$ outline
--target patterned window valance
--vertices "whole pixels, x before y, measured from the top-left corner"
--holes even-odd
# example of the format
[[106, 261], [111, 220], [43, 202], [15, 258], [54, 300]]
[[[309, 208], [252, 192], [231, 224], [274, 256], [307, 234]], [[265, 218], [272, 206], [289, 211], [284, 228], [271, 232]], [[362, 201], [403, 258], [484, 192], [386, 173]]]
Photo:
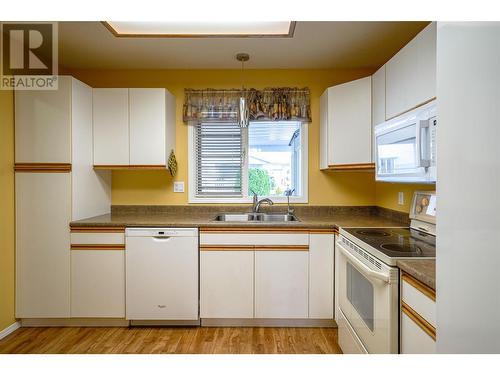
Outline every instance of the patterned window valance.
[[310, 109], [310, 93], [308, 88], [267, 88], [262, 90], [250, 89], [240, 90], [236, 89], [226, 90], [207, 89], [201, 90], [186, 89], [183, 110], [183, 118], [184, 122], [198, 122], [201, 120], [232, 120], [238, 118], [239, 99], [242, 95], [247, 99], [248, 103], [250, 121], [268, 121], [289, 120], [307, 122], [311, 122]]

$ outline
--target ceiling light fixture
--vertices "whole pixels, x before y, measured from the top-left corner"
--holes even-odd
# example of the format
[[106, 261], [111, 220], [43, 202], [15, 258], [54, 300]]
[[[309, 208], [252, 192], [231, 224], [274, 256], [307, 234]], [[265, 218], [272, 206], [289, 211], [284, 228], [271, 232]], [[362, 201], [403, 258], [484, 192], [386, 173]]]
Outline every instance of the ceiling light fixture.
[[236, 59], [241, 62], [241, 79], [242, 87], [241, 94], [239, 100], [238, 122], [241, 128], [245, 128], [248, 127], [249, 121], [249, 111], [244, 84], [244, 63], [248, 61], [250, 57], [248, 53], [239, 53], [236, 55]]
[[288, 38], [293, 37], [296, 22], [292, 21], [256, 22], [124, 22], [106, 21], [102, 24], [117, 37], [167, 38], [208, 38], [212, 37], [227, 38], [247, 38], [270, 37], [277, 37]]

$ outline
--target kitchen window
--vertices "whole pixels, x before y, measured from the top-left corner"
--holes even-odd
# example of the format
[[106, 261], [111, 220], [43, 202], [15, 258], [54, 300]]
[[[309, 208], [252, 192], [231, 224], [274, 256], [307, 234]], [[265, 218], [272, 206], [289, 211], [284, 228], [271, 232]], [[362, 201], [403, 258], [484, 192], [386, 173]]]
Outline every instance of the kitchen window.
[[307, 125], [296, 121], [251, 122], [247, 128], [240, 128], [236, 122], [218, 122], [209, 121], [189, 125], [189, 203], [250, 203], [252, 199], [252, 190], [260, 196], [270, 197], [275, 202], [286, 202], [285, 190], [294, 189], [289, 201], [297, 203], [307, 203]]

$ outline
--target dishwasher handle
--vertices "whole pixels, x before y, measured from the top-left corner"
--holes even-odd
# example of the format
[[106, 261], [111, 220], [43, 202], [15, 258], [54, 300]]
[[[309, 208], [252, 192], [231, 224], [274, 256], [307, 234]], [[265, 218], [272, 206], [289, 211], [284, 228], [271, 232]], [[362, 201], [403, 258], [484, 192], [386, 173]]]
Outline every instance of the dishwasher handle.
[[152, 236], [153, 240], [158, 241], [165, 241], [165, 242], [171, 239], [173, 237], [169, 236]]

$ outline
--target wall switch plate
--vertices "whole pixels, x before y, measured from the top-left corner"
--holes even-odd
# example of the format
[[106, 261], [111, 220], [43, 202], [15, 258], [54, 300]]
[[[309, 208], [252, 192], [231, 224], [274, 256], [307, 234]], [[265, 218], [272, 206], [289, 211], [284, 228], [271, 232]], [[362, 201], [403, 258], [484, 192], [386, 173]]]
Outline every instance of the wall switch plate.
[[404, 193], [402, 192], [398, 192], [398, 204], [400, 205], [404, 205]]
[[183, 193], [184, 191], [184, 181], [178, 181], [174, 182], [174, 190], [173, 188], [174, 193]]

